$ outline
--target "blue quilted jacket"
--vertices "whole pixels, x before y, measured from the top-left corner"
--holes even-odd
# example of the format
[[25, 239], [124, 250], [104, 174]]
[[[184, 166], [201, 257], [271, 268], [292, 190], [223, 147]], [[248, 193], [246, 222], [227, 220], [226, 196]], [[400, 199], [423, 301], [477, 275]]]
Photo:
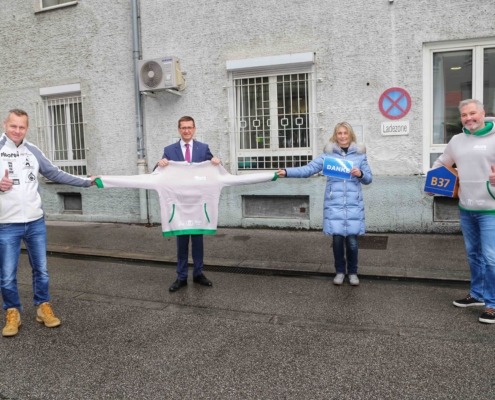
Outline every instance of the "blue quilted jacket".
[[331, 177], [327, 177], [324, 204], [323, 227], [323, 232], [328, 235], [363, 235], [365, 232], [365, 220], [363, 194], [361, 184], [370, 184], [372, 181], [372, 173], [367, 161], [365, 145], [358, 145], [352, 142], [349, 148], [347, 154], [335, 143], [328, 143], [323, 151], [325, 152], [305, 166], [294, 168], [286, 168], [288, 178], [305, 178], [318, 173], [322, 171], [325, 157], [332, 157], [352, 161], [354, 167], [359, 168], [363, 174], [362, 178], [358, 178], [353, 176], [349, 179], [339, 179]]

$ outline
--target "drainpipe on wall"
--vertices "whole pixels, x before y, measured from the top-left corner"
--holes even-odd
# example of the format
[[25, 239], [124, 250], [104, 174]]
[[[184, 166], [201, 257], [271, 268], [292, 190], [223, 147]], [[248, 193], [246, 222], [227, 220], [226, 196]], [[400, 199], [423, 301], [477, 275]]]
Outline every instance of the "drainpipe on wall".
[[[133, 60], [134, 66], [135, 107], [136, 117], [137, 156], [138, 156], [137, 164], [138, 170], [138, 174], [146, 174], [148, 171], [145, 150], [143, 128], [143, 117], [141, 95], [139, 90], [138, 63], [140, 59], [141, 53], [140, 28], [139, 23], [139, 0], [131, 0], [132, 37]], [[148, 191], [144, 189], [139, 189], [140, 211], [140, 216], [141, 220], [147, 220], [150, 225], [150, 215], [148, 201]]]

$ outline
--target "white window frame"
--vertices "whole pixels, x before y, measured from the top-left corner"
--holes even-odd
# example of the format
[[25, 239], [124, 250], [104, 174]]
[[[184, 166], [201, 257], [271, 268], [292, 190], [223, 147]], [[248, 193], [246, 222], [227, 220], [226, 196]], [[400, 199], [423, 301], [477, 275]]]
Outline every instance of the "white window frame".
[[43, 4], [43, 0], [34, 0], [34, 7], [35, 13], [48, 11], [71, 6], [74, 6], [78, 4], [79, 0], [69, 0], [63, 3], [53, 5], [44, 7]]
[[[231, 162], [233, 173], [239, 172], [238, 161], [239, 157], [259, 156], [258, 157], [283, 155], [284, 156], [300, 156], [304, 155], [313, 156], [316, 151], [317, 132], [316, 109], [316, 90], [315, 53], [310, 52], [237, 60], [230, 60], [225, 63], [229, 78], [229, 121], [228, 125], [231, 136], [230, 146]], [[306, 148], [291, 148], [263, 150], [259, 149], [240, 149], [239, 129], [235, 112], [236, 108], [236, 95], [234, 83], [235, 79], [268, 77], [270, 85], [276, 85], [277, 76], [291, 74], [308, 74], [308, 96], [307, 103], [309, 120], [309, 134], [310, 146]], [[272, 140], [277, 140], [277, 132], [271, 132]]]
[[[44, 153], [55, 165], [68, 172], [78, 175], [74, 170], [84, 168], [87, 172], [87, 162], [88, 154], [87, 141], [84, 129], [86, 125], [84, 117], [84, 104], [80, 89], [80, 84], [65, 85], [40, 89], [41, 100], [36, 106], [36, 113], [37, 135], [38, 145]], [[65, 115], [66, 137], [65, 142], [67, 146], [65, 150], [67, 153], [67, 159], [58, 159], [55, 154], [55, 147], [53, 133], [53, 128], [50, 107], [63, 104]], [[73, 158], [74, 144], [72, 141], [72, 129], [76, 126], [70, 119], [70, 114], [68, 105], [76, 103], [81, 105], [81, 111], [83, 131], [76, 136], [81, 136], [84, 143], [84, 148], [76, 148], [75, 151], [84, 151], [84, 158]]]
[[483, 102], [483, 90], [484, 67], [483, 58], [485, 48], [491, 48], [495, 46], [495, 38], [490, 38], [470, 40], [462, 40], [443, 42], [429, 43], [425, 43], [423, 47], [423, 74], [424, 78], [423, 97], [423, 173], [426, 174], [431, 167], [430, 162], [430, 154], [435, 153], [443, 153], [447, 144], [433, 144], [433, 58], [435, 53], [467, 50], [471, 50], [473, 54], [472, 83], [472, 97]]

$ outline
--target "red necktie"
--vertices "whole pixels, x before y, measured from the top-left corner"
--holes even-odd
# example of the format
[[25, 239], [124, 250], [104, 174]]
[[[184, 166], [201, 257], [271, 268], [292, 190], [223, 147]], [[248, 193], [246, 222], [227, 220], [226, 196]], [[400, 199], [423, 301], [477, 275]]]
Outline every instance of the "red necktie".
[[189, 163], [191, 162], [191, 155], [190, 148], [190, 144], [185, 144], [186, 148], [185, 155], [185, 161]]

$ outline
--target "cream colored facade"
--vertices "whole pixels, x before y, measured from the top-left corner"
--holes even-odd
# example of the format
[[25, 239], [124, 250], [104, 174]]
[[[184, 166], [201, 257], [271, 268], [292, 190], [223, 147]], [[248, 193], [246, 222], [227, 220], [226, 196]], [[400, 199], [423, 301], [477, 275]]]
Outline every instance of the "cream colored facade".
[[[232, 173], [248, 173], [240, 170], [234, 79], [244, 76], [297, 72], [299, 67], [309, 74], [307, 101], [311, 120], [309, 155], [318, 156], [337, 122], [348, 121], [355, 127], [359, 138], [366, 146], [375, 181], [364, 190], [368, 232], [457, 232], [456, 205], [436, 201], [423, 193], [424, 174], [429, 168], [430, 153], [441, 151], [442, 145], [432, 145], [434, 81], [433, 60], [435, 52], [495, 48], [495, 13], [491, 0], [410, 1], [400, 0], [356, 0], [344, 2], [308, 1], [284, 3], [264, 0], [240, 1], [113, 1], [79, 0], [42, 10], [42, 2], [4, 2], [0, 16], [0, 108], [2, 114], [15, 107], [25, 108], [31, 116], [29, 139], [41, 146], [43, 133], [38, 110], [43, 100], [70, 94], [73, 89], [82, 97], [87, 174], [128, 175], [149, 171], [161, 156], [163, 147], [178, 139], [176, 124], [181, 115], [191, 115], [196, 119], [198, 139], [206, 142]], [[273, 183], [224, 190], [220, 206], [220, 226], [231, 226], [321, 229], [324, 179], [319, 176], [302, 180], [283, 180]], [[129, 190], [102, 191], [75, 189], [45, 183], [42, 187], [46, 211], [50, 219], [117, 222], [160, 222], [156, 194]], [[136, 59], [148, 60], [176, 56], [186, 80], [180, 91], [157, 91], [141, 95], [141, 117], [136, 108]], [[403, 128], [382, 128], [392, 121], [381, 113], [379, 99], [390, 88], [400, 88], [410, 95], [410, 110], [396, 122]], [[139, 48], [133, 47], [132, 10], [135, 5], [139, 15]], [[67, 200], [80, 195], [82, 211], [67, 212]], [[479, 70], [473, 72], [473, 86], [479, 85]], [[483, 88], [474, 87], [474, 93], [483, 93]], [[277, 156], [277, 149], [270, 149], [270, 156]], [[299, 56], [306, 61], [291, 62]]]

